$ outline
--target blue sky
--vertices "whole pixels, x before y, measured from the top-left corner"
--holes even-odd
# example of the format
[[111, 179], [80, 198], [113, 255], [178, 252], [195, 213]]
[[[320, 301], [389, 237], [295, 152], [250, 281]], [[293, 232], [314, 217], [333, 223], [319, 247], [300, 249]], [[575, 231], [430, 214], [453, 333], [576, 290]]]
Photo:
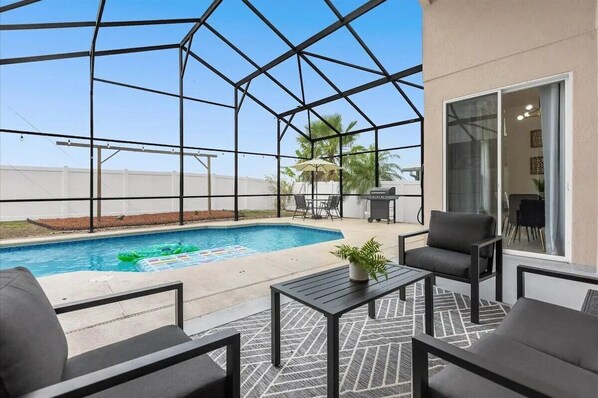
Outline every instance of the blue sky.
[[[88, 58], [0, 66], [0, 127], [8, 129], [36, 130], [85, 136], [89, 134], [88, 78]], [[97, 83], [95, 87], [95, 133], [97, 137], [178, 144], [178, 99]], [[417, 0], [389, 0], [351, 24], [391, 74], [421, 62], [421, 10]], [[96, 63], [96, 77], [178, 93], [178, 53], [175, 49], [157, 52], [98, 57]], [[211, 25], [259, 64], [264, 64], [289, 49], [239, 0], [225, 0], [208, 21]], [[296, 45], [337, 20], [322, 0], [252, 0], [253, 4], [281, 31]], [[57, 148], [54, 139], [27, 136], [21, 141], [18, 135], [0, 134], [0, 163], [12, 165], [88, 167], [88, 153], [85, 149]], [[48, 30], [0, 32], [0, 58], [89, 50], [92, 28]], [[233, 110], [185, 101], [186, 145], [233, 149]], [[206, 0], [107, 0], [103, 21], [199, 17], [210, 2]], [[97, 0], [44, 0], [38, 3], [1, 14], [0, 24], [94, 20], [97, 10]], [[105, 28], [99, 32], [97, 50], [149, 45], [178, 43], [193, 25], [172, 25], [147, 27]], [[248, 98], [240, 114], [240, 150], [276, 153], [276, 119]], [[415, 117], [414, 113], [390, 84], [353, 96], [354, 100], [378, 125]], [[237, 55], [208, 30], [201, 28], [194, 38], [193, 50], [235, 82], [253, 71], [253, 67]], [[185, 95], [233, 104], [233, 88], [194, 60], [190, 58], [185, 79]], [[375, 69], [375, 65], [346, 29], [342, 28], [308, 49], [313, 52]], [[174, 156], [123, 153], [116, 156], [105, 164], [105, 168], [160, 171], [178, 170], [178, 158]], [[299, 104], [262, 75], [251, 83], [250, 92], [280, 113]], [[379, 77], [312, 58], [342, 91]], [[380, 146], [388, 148], [419, 143], [419, 125], [415, 124], [380, 132]], [[275, 174], [276, 159], [247, 156], [240, 158], [240, 176], [262, 177], [266, 174]], [[336, 92], [304, 63], [303, 69], [307, 102], [313, 101]], [[271, 70], [272, 74], [299, 97], [300, 93], [296, 59], [292, 58]], [[357, 128], [369, 127], [368, 123], [345, 101], [341, 100], [316, 108], [321, 115], [341, 113], [345, 121], [358, 120]], [[233, 155], [216, 152], [219, 157], [213, 163], [215, 173], [233, 175]], [[418, 150], [397, 151], [402, 166], [419, 164]], [[362, 0], [337, 0], [333, 2], [344, 15], [363, 4]], [[296, 147], [296, 133], [289, 131], [282, 143], [282, 153], [292, 155]], [[409, 87], [403, 87], [419, 108], [423, 110], [423, 92]], [[186, 160], [186, 171], [203, 172], [198, 163], [192, 158]], [[302, 130], [308, 121], [303, 113], [295, 117], [294, 124]], [[358, 142], [365, 145], [373, 144], [373, 134], [360, 134]], [[406, 79], [421, 84], [421, 75]], [[0, 0], [2, 6], [15, 0]]]

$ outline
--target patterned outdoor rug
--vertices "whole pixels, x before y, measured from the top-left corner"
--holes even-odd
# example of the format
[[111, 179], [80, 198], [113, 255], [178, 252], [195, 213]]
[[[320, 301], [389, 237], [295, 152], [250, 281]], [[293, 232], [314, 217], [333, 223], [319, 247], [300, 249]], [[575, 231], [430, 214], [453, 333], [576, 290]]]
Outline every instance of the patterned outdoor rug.
[[[411, 337], [423, 331], [424, 298], [423, 284], [417, 283], [415, 299], [412, 285], [408, 288], [407, 302], [400, 301], [397, 293], [377, 301], [377, 318], [373, 320], [367, 317], [367, 305], [344, 315], [340, 320], [340, 364], [341, 395], [345, 397], [411, 397]], [[326, 397], [326, 320], [321, 314], [296, 302], [292, 302], [282, 307], [281, 320], [281, 356], [282, 368], [276, 368], [271, 365], [270, 348], [270, 311], [265, 311], [202, 334], [209, 334], [232, 326], [241, 332], [242, 340], [241, 363], [242, 397]], [[461, 347], [467, 347], [486, 333], [492, 332], [510, 309], [506, 306], [485, 300], [481, 301], [480, 314], [481, 326], [469, 323], [469, 297], [435, 288], [434, 304], [436, 337]], [[444, 366], [443, 361], [430, 357], [431, 376]], [[211, 355], [222, 366], [226, 363], [222, 350]]]

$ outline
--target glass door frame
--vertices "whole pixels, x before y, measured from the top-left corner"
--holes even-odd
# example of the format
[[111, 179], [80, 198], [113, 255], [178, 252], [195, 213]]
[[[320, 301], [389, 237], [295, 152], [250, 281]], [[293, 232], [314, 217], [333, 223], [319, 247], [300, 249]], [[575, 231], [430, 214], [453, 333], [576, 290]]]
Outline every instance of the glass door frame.
[[564, 119], [565, 148], [564, 152], [565, 162], [565, 185], [566, 189], [565, 196], [565, 256], [560, 256], [509, 249], [505, 245], [503, 250], [504, 254], [562, 262], [571, 262], [572, 214], [572, 115], [573, 108], [572, 99], [572, 83], [573, 75], [571, 71], [567, 73], [529, 81], [480, 92], [443, 101], [442, 166], [442, 210], [447, 211], [447, 105], [457, 102], [482, 96], [493, 94], [497, 95], [497, 129], [499, 133], [497, 139], [497, 180], [496, 191], [499, 195], [497, 213], [497, 229], [501, 234], [503, 229], [502, 182], [503, 167], [502, 154], [502, 140], [504, 132], [504, 118], [502, 104], [502, 96], [505, 94], [557, 82], [564, 82], [565, 100]]

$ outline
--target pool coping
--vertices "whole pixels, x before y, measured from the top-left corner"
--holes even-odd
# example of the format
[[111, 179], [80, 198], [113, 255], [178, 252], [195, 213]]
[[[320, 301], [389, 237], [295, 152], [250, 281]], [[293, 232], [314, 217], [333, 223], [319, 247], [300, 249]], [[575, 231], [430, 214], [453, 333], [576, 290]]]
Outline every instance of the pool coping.
[[14, 248], [28, 246], [39, 246], [49, 244], [74, 242], [107, 238], [115, 238], [136, 235], [146, 235], [181, 231], [205, 229], [227, 229], [248, 227], [255, 226], [279, 226], [284, 225], [307, 229], [317, 229], [330, 232], [337, 232], [343, 234], [342, 230], [333, 228], [316, 226], [306, 226], [291, 222], [288, 217], [275, 219], [281, 221], [273, 221], [270, 219], [261, 219], [266, 221], [261, 222], [257, 220], [223, 221], [217, 221], [199, 224], [179, 225], [173, 225], [145, 228], [139, 228], [123, 230], [119, 230], [103, 231], [91, 233], [80, 233], [69, 235], [51, 236], [8, 240], [0, 241], [0, 249]]

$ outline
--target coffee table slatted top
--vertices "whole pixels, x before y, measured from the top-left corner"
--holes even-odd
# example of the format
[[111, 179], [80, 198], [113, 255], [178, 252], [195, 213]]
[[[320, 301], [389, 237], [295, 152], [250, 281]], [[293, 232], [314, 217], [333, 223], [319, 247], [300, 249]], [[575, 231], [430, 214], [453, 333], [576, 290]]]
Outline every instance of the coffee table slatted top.
[[427, 277], [430, 272], [411, 268], [395, 264], [388, 264], [388, 279], [382, 275], [378, 277], [378, 281], [371, 279], [366, 283], [360, 283], [349, 281], [349, 265], [343, 266], [281, 283], [272, 285], [271, 289], [302, 303], [327, 315], [338, 316], [361, 306], [366, 302], [377, 299]]

